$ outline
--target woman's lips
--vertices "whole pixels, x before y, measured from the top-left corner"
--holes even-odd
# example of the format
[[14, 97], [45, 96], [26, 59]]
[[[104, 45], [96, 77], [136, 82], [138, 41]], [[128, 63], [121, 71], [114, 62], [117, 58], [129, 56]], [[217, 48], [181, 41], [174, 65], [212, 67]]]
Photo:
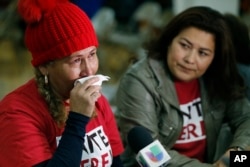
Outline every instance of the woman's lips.
[[194, 69], [185, 67], [186, 66], [178, 65], [182, 71], [187, 72], [194, 71]]

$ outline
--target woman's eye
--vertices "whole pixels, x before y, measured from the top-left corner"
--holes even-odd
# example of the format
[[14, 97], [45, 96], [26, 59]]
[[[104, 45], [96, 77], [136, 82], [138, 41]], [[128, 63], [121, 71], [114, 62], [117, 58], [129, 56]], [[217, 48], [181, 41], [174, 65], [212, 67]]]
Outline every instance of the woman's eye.
[[89, 54], [89, 58], [91, 58], [95, 56], [96, 54], [96, 52], [91, 53]]
[[200, 51], [200, 55], [203, 56], [207, 56], [208, 54], [206, 52]]
[[180, 44], [182, 47], [187, 49], [188, 48], [190, 47], [188, 45], [184, 43], [180, 43]]
[[73, 60], [74, 63], [78, 63], [81, 62], [81, 58], [77, 58]]

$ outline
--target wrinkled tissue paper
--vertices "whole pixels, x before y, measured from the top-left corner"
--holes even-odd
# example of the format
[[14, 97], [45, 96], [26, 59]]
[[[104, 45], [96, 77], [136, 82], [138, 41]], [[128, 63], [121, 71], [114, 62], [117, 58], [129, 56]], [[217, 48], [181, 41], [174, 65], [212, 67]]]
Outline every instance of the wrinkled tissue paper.
[[98, 81], [94, 83], [93, 84], [93, 85], [97, 85], [101, 86], [103, 81], [107, 81], [111, 78], [109, 76], [105, 76], [101, 74], [96, 74], [98, 75], [93, 75], [86, 77], [78, 79], [77, 79], [74, 84], [75, 86], [77, 82], [78, 84], [78, 82], [82, 84], [83, 83], [87, 80], [94, 77], [99, 77], [99, 81]]

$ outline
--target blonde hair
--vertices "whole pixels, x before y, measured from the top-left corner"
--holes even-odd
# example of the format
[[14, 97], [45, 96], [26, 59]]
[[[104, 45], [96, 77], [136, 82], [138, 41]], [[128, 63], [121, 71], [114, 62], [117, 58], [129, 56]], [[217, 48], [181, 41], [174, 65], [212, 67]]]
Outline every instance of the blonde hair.
[[47, 85], [44, 81], [44, 75], [40, 72], [39, 68], [35, 68], [35, 79], [37, 83], [39, 93], [43, 96], [48, 105], [49, 111], [49, 112], [53, 118], [57, 123], [60, 126], [64, 125], [65, 122], [67, 118], [67, 113], [66, 113], [63, 100], [54, 93], [49, 84], [48, 82]]

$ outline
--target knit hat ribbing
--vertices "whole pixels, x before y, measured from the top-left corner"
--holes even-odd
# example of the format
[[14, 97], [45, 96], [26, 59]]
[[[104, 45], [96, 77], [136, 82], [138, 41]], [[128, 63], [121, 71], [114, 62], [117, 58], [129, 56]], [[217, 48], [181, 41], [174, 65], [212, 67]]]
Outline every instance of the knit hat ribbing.
[[28, 23], [25, 34], [25, 42], [27, 47], [32, 55], [32, 65], [37, 66], [45, 63], [50, 61], [66, 57], [72, 53], [79, 50], [86, 48], [90, 46], [97, 46], [98, 42], [93, 26], [90, 20], [83, 10], [71, 3], [66, 0], [20, 0], [18, 5], [19, 13], [23, 16], [24, 20]]

